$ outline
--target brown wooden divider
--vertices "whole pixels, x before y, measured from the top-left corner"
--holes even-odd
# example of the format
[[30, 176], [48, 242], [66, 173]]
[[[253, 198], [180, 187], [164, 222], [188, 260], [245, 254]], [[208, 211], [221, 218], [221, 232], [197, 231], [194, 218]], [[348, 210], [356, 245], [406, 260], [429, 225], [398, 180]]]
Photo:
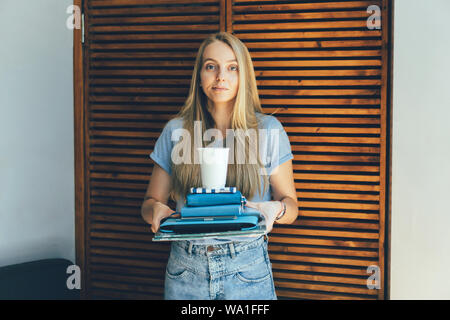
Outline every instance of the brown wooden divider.
[[[254, 64], [261, 101], [265, 112], [274, 114], [284, 125], [292, 145], [295, 184], [299, 201], [299, 219], [292, 225], [276, 225], [270, 236], [270, 252], [278, 298], [325, 299], [381, 299], [386, 297], [386, 256], [389, 214], [388, 200], [390, 131], [390, 9], [389, 1], [313, 1], [193, 0], [85, 0], [83, 7], [85, 16], [84, 73], [84, 105], [76, 102], [75, 108], [84, 116], [76, 116], [77, 154], [77, 171], [84, 179], [77, 179], [77, 261], [83, 268], [85, 298], [162, 298], [164, 273], [169, 251], [168, 243], [153, 243], [150, 230], [140, 217], [140, 208], [153, 166], [148, 156], [165, 123], [179, 110], [187, 94], [195, 55], [201, 41], [210, 33], [227, 30], [241, 39], [249, 48]], [[369, 5], [379, 5], [382, 13], [382, 30], [367, 28]], [[367, 268], [372, 264], [380, 267], [381, 289], [369, 289]]]

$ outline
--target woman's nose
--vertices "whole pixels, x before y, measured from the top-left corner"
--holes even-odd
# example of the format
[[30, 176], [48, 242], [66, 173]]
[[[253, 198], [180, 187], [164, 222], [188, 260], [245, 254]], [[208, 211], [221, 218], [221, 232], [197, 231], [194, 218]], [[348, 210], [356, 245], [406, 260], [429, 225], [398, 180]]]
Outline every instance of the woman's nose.
[[218, 81], [226, 79], [225, 78], [225, 73], [223, 69], [219, 69], [219, 71], [217, 73], [217, 79]]

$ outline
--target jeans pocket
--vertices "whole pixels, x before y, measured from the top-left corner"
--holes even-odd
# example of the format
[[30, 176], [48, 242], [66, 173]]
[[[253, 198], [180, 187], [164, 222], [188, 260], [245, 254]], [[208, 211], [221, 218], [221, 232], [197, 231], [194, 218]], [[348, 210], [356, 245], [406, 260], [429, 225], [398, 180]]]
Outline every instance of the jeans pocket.
[[235, 276], [241, 281], [245, 283], [257, 283], [262, 282], [268, 280], [271, 276], [270, 271], [267, 267], [267, 265], [264, 260], [260, 262], [262, 263], [259, 263], [238, 271]]
[[180, 264], [169, 260], [169, 261], [166, 268], [166, 276], [170, 279], [177, 280], [175, 279], [180, 279], [186, 276], [189, 271], [187, 268]]

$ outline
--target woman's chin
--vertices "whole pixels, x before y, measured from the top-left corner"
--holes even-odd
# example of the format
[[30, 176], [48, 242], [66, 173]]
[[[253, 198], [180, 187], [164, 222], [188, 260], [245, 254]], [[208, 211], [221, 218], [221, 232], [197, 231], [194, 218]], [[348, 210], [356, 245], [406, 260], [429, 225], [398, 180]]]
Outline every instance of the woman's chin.
[[227, 103], [232, 101], [233, 99], [228, 98], [228, 99], [226, 98], [222, 98], [224, 99], [211, 99], [210, 98], [211, 102], [218, 104], [216, 103]]

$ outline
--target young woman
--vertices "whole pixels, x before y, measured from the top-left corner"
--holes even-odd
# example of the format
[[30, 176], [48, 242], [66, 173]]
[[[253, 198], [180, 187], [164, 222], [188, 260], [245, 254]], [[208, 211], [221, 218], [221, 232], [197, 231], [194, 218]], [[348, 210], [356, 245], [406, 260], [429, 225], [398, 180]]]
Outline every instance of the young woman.
[[[176, 129], [185, 129], [194, 138], [194, 121], [201, 124], [201, 138], [206, 130], [213, 128], [220, 130], [223, 136], [207, 146], [202, 138], [200, 147], [212, 146], [225, 147], [230, 137], [235, 139], [231, 159], [236, 160], [238, 150], [245, 150], [247, 157], [257, 149], [257, 161], [229, 161], [226, 186], [235, 186], [248, 200], [247, 206], [257, 209], [265, 216], [269, 233], [274, 223], [289, 224], [297, 220], [298, 206], [293, 176], [291, 147], [286, 133], [280, 122], [273, 116], [263, 114], [259, 99], [252, 61], [246, 46], [237, 38], [229, 33], [219, 32], [210, 36], [202, 42], [196, 58], [189, 93], [185, 103], [179, 114], [166, 124], [150, 156], [155, 162], [151, 178], [141, 210], [143, 219], [150, 224], [153, 232], [157, 231], [162, 219], [175, 212], [166, 205], [170, 195], [177, 203], [177, 212], [183, 206], [185, 197], [191, 187], [201, 187], [200, 165], [192, 161], [172, 161], [180, 146], [190, 147], [190, 159], [194, 159], [194, 139], [174, 139]], [[231, 237], [227, 239], [215, 239], [172, 242], [170, 255], [166, 270], [164, 299], [276, 299], [272, 271], [267, 249], [268, 236], [251, 237]], [[250, 129], [279, 134], [266, 139], [258, 139], [258, 144], [229, 134], [239, 129], [248, 133]], [[262, 140], [266, 144], [261, 148], [255, 148]], [[261, 150], [268, 151], [263, 156]]]

